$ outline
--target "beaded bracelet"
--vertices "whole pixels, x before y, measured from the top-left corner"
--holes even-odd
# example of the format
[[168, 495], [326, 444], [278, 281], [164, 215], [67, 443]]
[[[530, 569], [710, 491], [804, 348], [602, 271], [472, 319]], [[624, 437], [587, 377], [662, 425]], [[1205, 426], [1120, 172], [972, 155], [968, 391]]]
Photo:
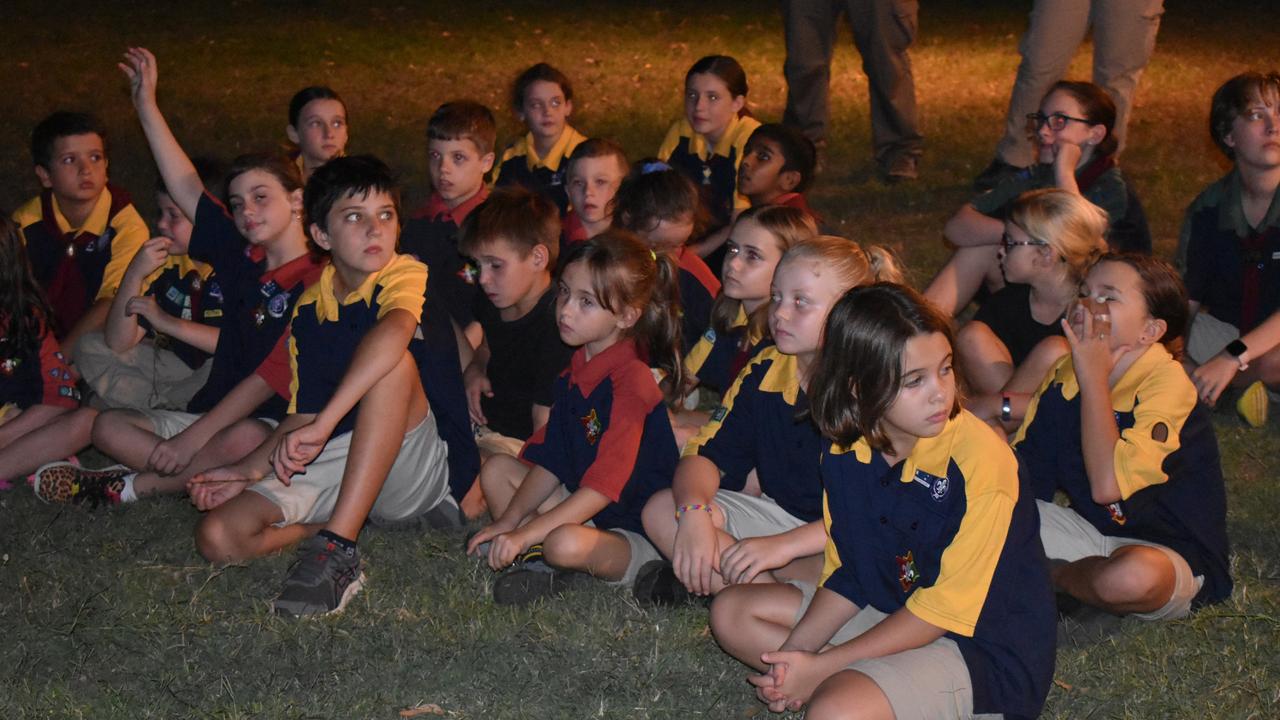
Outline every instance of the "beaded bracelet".
[[675, 518], [678, 522], [685, 513], [691, 511], [705, 510], [708, 514], [712, 513], [712, 505], [708, 503], [709, 504], [687, 504], [679, 506], [675, 512]]

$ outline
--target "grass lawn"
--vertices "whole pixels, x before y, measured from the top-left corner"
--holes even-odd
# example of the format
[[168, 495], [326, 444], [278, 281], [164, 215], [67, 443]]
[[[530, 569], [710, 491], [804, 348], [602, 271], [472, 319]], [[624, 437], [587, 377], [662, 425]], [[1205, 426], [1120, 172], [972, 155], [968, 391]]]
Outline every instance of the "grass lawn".
[[[367, 532], [362, 541], [370, 583], [342, 617], [301, 623], [276, 619], [268, 609], [290, 559], [284, 556], [218, 569], [201, 561], [190, 540], [197, 513], [182, 499], [151, 501], [107, 512], [45, 506], [18, 488], [0, 494], [0, 717], [396, 718], [402, 709], [433, 704], [447, 717], [764, 717], [744, 683], [745, 669], [721, 653], [709, 637], [704, 609], [643, 610], [621, 592], [597, 586], [562, 600], [516, 611], [490, 602], [491, 573], [461, 556], [462, 535]], [[32, 125], [49, 110], [89, 107], [107, 119], [114, 180], [133, 191], [145, 215], [152, 211], [153, 168], [115, 63], [126, 44], [146, 44], [160, 57], [160, 104], [188, 151], [225, 156], [282, 142], [288, 97], [304, 84], [327, 83], [340, 90], [351, 108], [351, 151], [379, 153], [404, 173], [410, 206], [426, 196], [424, 121], [436, 104], [468, 95], [496, 107], [504, 139], [518, 130], [503, 106], [507, 83], [522, 67], [544, 59], [564, 69], [577, 84], [575, 125], [589, 134], [617, 137], [637, 158], [653, 152], [679, 107], [682, 74], [696, 58], [715, 51], [736, 55], [749, 71], [752, 112], [770, 121], [781, 116], [783, 44], [776, 3], [708, 0], [689, 12], [676, 5], [600, 1], [575, 14], [551, 2], [395, 3], [268, 2], [108, 3], [6, 0], [0, 91], [0, 206], [12, 208], [37, 190], [25, 144]], [[1046, 718], [1275, 718], [1280, 702], [1280, 437], [1275, 423], [1255, 432], [1224, 409], [1216, 416], [1228, 485], [1235, 593], [1229, 602], [1162, 626], [1125, 621], [1118, 634], [1101, 642], [1061, 647]], [[924, 5], [914, 58], [927, 147], [920, 183], [888, 189], [872, 180], [865, 81], [845, 30], [834, 66], [832, 157], [812, 196], [817, 208], [853, 238], [897, 246], [922, 284], [941, 263], [941, 224], [968, 196], [967, 184], [991, 157], [1018, 57], [1015, 48], [1030, 2], [934, 0]], [[1183, 209], [1224, 168], [1206, 133], [1208, 96], [1222, 80], [1246, 68], [1275, 67], [1280, 30], [1262, 0], [1169, 3], [1156, 54], [1144, 78], [1124, 164], [1146, 203], [1159, 253], [1172, 252]], [[1087, 47], [1072, 70], [1088, 77]]]

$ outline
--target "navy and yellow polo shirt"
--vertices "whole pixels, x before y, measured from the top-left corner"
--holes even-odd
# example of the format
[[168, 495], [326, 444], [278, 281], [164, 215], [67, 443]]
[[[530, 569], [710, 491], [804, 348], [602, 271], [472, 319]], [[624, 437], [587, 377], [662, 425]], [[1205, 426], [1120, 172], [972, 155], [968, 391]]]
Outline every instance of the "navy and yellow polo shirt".
[[506, 148], [501, 158], [495, 180], [495, 187], [517, 185], [543, 195], [554, 202], [563, 216], [567, 212], [569, 205], [566, 180], [567, 160], [577, 146], [587, 138], [567, 123], [559, 138], [545, 157], [538, 157], [533, 134], [529, 133]]
[[680, 305], [682, 341], [682, 352], [687, 353], [710, 326], [712, 305], [721, 288], [721, 284], [702, 258], [687, 246], [678, 250], [674, 256], [678, 265], [677, 283]]
[[909, 456], [892, 466], [862, 438], [846, 448], [832, 445], [822, 458], [822, 475], [825, 486], [824, 519], [829, 534], [821, 585], [857, 605], [891, 613], [904, 606], [916, 617], [945, 630], [961, 651], [972, 680], [974, 714], [1001, 713], [1008, 717], [1034, 718], [1040, 715], [1054, 670], [1056, 635], [1056, 614], [1047, 564], [1039, 539], [1039, 521], [1034, 498], [1019, 477], [1018, 462], [1008, 445], [978, 418], [963, 410], [936, 437], [919, 439]]
[[428, 289], [460, 327], [465, 328], [474, 320], [472, 306], [479, 278], [478, 267], [472, 259], [463, 255], [459, 249], [459, 227], [468, 215], [489, 196], [487, 187], [482, 187], [476, 195], [451, 209], [438, 194], [433, 193], [427, 204], [405, 223], [399, 238], [399, 252], [415, 257], [429, 267], [432, 279]]
[[761, 350], [740, 374], [709, 421], [683, 451], [685, 456], [700, 456], [711, 460], [721, 473], [720, 488], [741, 491], [751, 470], [756, 469], [762, 492], [790, 514], [808, 523], [822, 517], [822, 485], [819, 467], [823, 442], [817, 429], [807, 416], [808, 401], [800, 384], [797, 359], [770, 346]]
[[1070, 355], [1065, 356], [1053, 367], [1030, 404], [1023, 422], [1013, 441], [1039, 500], [1052, 501], [1056, 489], [1064, 490], [1073, 508], [1104, 535], [1145, 540], [1166, 546], [1179, 553], [1205, 582], [1193, 603], [1197, 606], [1222, 600], [1229, 596], [1233, 582], [1229, 574], [1225, 490], [1217, 444], [1208, 407], [1198, 401], [1196, 390], [1183, 368], [1162, 345], [1153, 345], [1130, 367], [1111, 390], [1111, 400], [1120, 437], [1114, 452], [1115, 473], [1122, 500], [1105, 506], [1094, 503], [1084, 462], [1081, 423], [1080, 390]]
[[573, 354], [569, 369], [557, 379], [548, 423], [534, 433], [521, 452], [521, 459], [550, 471], [572, 493], [583, 487], [593, 489], [612, 501], [591, 520], [601, 529], [620, 528], [643, 534], [641, 512], [648, 499], [659, 490], [670, 487], [677, 460], [677, 448], [662, 395], [647, 364], [638, 357], [636, 345], [630, 340], [621, 340], [588, 361], [582, 347]]
[[685, 355], [684, 370], [688, 376], [696, 377], [702, 385], [721, 391], [730, 386], [751, 357], [759, 350], [763, 338], [761, 333], [752, 333], [745, 348], [741, 343], [748, 330], [749, 318], [745, 310], [740, 306], [739, 311], [728, 332], [718, 333], [712, 326], [708, 328]]
[[1181, 232], [1178, 255], [1190, 299], [1203, 305], [1203, 310], [1247, 333], [1280, 309], [1280, 187], [1276, 190], [1267, 213], [1257, 227], [1251, 226], [1244, 215], [1242, 200], [1242, 182], [1238, 170], [1234, 170], [1204, 190], [1188, 208]]
[[77, 379], [52, 332], [42, 323], [38, 346], [25, 348], [15, 347], [8, 335], [8, 321], [4, 320], [0, 325], [0, 406], [13, 405], [22, 410], [40, 404], [69, 408], [79, 407], [80, 394], [76, 384]]
[[73, 327], [93, 302], [114, 297], [128, 265], [139, 248], [149, 237], [149, 230], [124, 190], [108, 184], [99, 197], [86, 221], [79, 227], [72, 227], [61, 210], [51, 190], [46, 189], [12, 214], [26, 248], [35, 278], [44, 289], [54, 312], [55, 330], [60, 335]]
[[[188, 412], [206, 413], [261, 364], [287, 330], [296, 302], [306, 287], [317, 280], [324, 262], [308, 252], [273, 270], [266, 270], [265, 252], [259, 247], [248, 245], [240, 235], [226, 209], [206, 192], [199, 200], [189, 248], [189, 256], [212, 266], [217, 279], [216, 287], [208, 290], [212, 300], [221, 295], [223, 318], [208, 380], [188, 404]], [[280, 419], [286, 414], [287, 403], [276, 395], [255, 409], [253, 416]]]
[[[223, 312], [222, 306], [223, 294], [210, 265], [193, 260], [187, 255], [169, 256], [164, 264], [149, 276], [143, 283], [143, 295], [153, 296], [161, 310], [172, 317], [220, 328]], [[175, 338], [159, 336], [146, 318], [139, 316], [138, 323], [157, 346], [167, 348], [192, 369], [199, 368], [211, 355]]]
[[713, 149], [704, 136], [693, 131], [687, 119], [680, 119], [671, 126], [658, 151], [658, 157], [691, 179], [700, 190], [704, 204], [712, 214], [712, 228], [726, 226], [731, 220], [735, 209], [745, 209], [751, 205], [746, 197], [737, 192], [738, 170], [746, 144], [753, 132], [760, 126], [760, 122], [751, 116], [734, 118]]
[[[288, 414], [316, 414], [323, 410], [340, 384], [363, 337], [388, 313], [394, 310], [410, 312], [416, 324], [421, 321], [427, 282], [427, 267], [409, 256], [396, 255], [381, 271], [369, 275], [360, 287], [340, 299], [335, 295], [334, 278], [336, 270], [332, 264], [325, 268], [318, 281], [304, 292], [296, 305], [289, 331], [288, 349], [291, 374]], [[335, 427], [333, 435], [349, 432], [354, 427], [356, 412], [354, 408]]]

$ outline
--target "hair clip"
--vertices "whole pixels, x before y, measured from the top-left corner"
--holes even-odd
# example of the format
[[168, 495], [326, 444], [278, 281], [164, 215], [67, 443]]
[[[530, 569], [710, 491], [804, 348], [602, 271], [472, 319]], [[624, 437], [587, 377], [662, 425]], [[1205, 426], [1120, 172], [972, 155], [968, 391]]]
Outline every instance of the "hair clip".
[[664, 162], [659, 161], [645, 163], [641, 167], [640, 175], [645, 175], [656, 172], [661, 172], [671, 170], [671, 166]]
[[657, 260], [657, 256], [656, 252], [652, 249], [650, 249], [650, 255], [652, 260], [656, 262]]

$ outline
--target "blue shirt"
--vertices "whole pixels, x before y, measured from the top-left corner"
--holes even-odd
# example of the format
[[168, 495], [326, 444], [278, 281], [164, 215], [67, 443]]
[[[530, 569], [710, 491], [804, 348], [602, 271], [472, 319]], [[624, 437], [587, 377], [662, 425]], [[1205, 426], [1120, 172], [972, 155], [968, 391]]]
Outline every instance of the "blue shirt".
[[905, 606], [914, 616], [946, 631], [962, 654], [971, 677], [975, 714], [1001, 713], [1008, 717], [1034, 718], [1040, 714], [1052, 679], [1055, 659], [1056, 614], [1047, 563], [1039, 540], [1039, 520], [1033, 495], [1019, 476], [1018, 462], [1008, 445], [982, 421], [963, 410], [936, 437], [919, 439], [909, 456], [892, 466], [862, 438], [846, 448], [833, 445], [822, 459], [828, 541], [822, 585], [860, 607], [872, 606], [888, 615]]

